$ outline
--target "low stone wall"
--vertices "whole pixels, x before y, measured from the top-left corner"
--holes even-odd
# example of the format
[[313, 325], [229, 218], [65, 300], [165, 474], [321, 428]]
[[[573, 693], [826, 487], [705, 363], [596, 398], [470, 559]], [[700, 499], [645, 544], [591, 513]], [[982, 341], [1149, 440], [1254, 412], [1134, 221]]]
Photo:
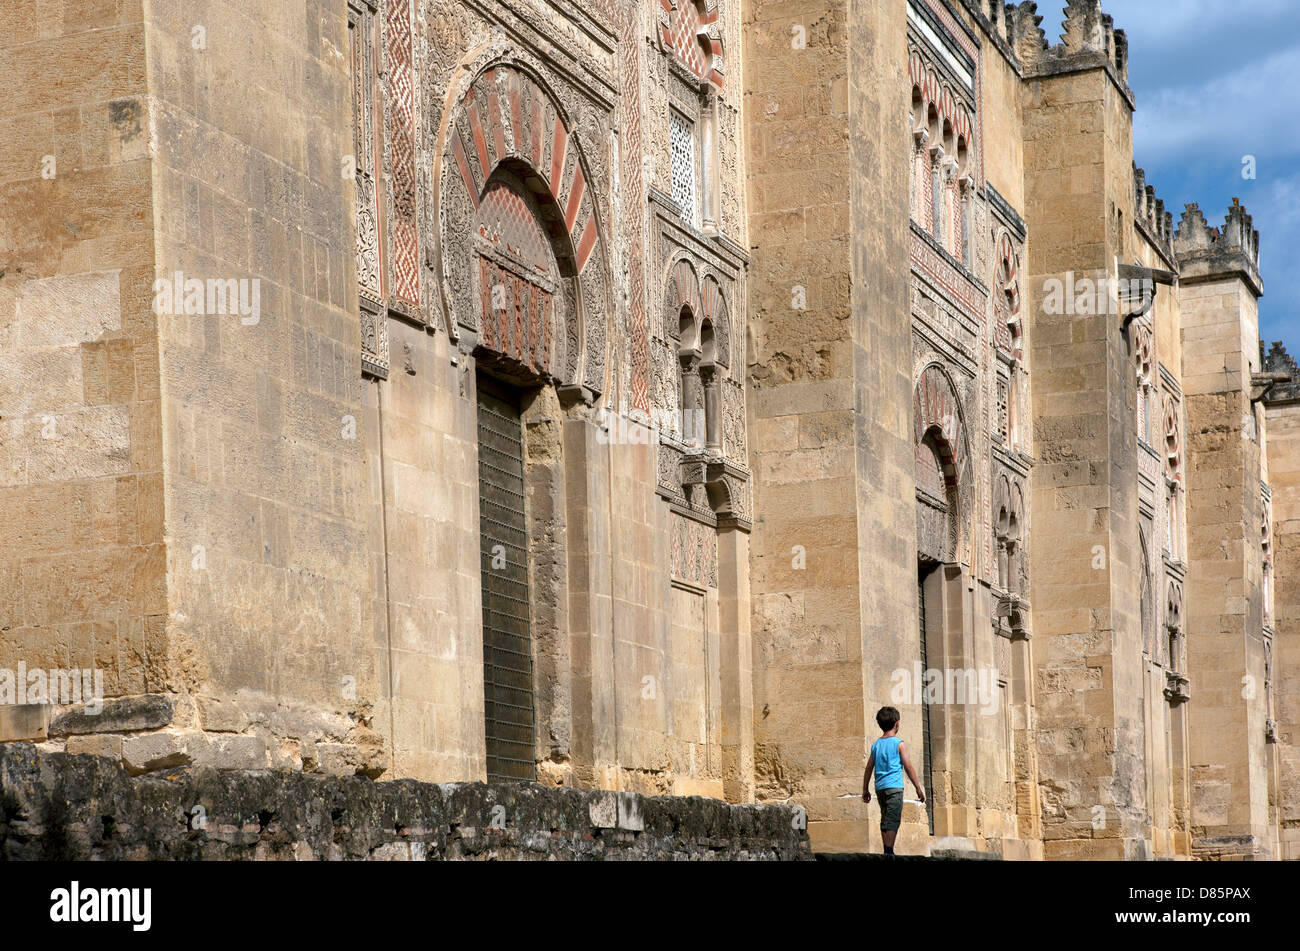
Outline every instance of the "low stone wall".
[[324, 777], [292, 771], [248, 771], [187, 767], [134, 777], [112, 758], [44, 752], [27, 743], [0, 744], [0, 860], [154, 859], [301, 860], [617, 859], [628, 860], [808, 860], [813, 857], [798, 809], [775, 805], [733, 805], [706, 798], [656, 797], [525, 784], [375, 782], [362, 777]]

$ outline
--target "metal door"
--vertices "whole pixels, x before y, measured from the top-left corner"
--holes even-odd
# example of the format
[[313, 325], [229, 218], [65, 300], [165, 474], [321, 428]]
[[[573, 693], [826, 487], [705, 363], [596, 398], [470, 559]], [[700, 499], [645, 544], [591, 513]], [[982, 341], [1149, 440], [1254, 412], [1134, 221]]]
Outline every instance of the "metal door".
[[529, 611], [527, 530], [525, 522], [522, 429], [517, 401], [509, 391], [480, 376], [478, 390], [479, 499], [487, 781], [535, 781], [533, 682]]
[[926, 811], [928, 818], [930, 835], [934, 834], [934, 810], [932, 772], [933, 754], [931, 735], [930, 708], [925, 696], [925, 688], [927, 673], [929, 669], [926, 635], [926, 599], [924, 589], [925, 579], [934, 567], [922, 565], [918, 577], [918, 599], [922, 672], [921, 715], [923, 770], [922, 778], [927, 802]]

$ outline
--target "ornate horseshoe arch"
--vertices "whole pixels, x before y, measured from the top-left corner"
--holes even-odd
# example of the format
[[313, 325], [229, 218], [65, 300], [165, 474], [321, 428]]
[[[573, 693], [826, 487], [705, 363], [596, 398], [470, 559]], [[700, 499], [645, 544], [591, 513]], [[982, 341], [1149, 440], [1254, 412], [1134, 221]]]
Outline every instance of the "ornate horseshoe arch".
[[592, 190], [590, 171], [571, 118], [538, 71], [521, 57], [481, 51], [462, 80], [450, 89], [434, 156], [433, 240], [429, 262], [436, 274], [449, 333], [481, 359], [510, 375], [568, 386], [583, 385], [593, 396], [605, 391], [607, 315], [611, 312], [604, 231]]
[[731, 363], [731, 341], [730, 322], [726, 300], [719, 281], [712, 273], [706, 272], [701, 282], [701, 318], [710, 322], [715, 334], [717, 363], [728, 371]]
[[[731, 331], [728, 307], [720, 281], [709, 267], [698, 271], [687, 256], [683, 255], [675, 258], [670, 265], [664, 283], [664, 304], [662, 314], [662, 338], [689, 347], [699, 344], [700, 329], [705, 321], [710, 325], [715, 336], [716, 363], [729, 371], [731, 363]], [[681, 339], [682, 327], [681, 316], [684, 311], [689, 311], [691, 330], [695, 336], [690, 340]]]
[[940, 365], [932, 363], [921, 371], [914, 392], [914, 444], [916, 452], [918, 489], [918, 539], [923, 552], [935, 560], [969, 563], [971, 478], [969, 453], [965, 421], [955, 389]]
[[1018, 361], [1023, 358], [1020, 288], [1018, 272], [1018, 255], [1009, 233], [1003, 229], [997, 241], [997, 259], [995, 277], [994, 309], [999, 318], [995, 331], [998, 341], [1010, 351], [1014, 359]]
[[675, 259], [670, 266], [664, 284], [664, 305], [662, 315], [662, 338], [680, 343], [680, 318], [683, 310], [689, 310], [693, 318], [698, 318], [702, 310], [699, 279], [698, 273], [688, 258], [683, 256]]

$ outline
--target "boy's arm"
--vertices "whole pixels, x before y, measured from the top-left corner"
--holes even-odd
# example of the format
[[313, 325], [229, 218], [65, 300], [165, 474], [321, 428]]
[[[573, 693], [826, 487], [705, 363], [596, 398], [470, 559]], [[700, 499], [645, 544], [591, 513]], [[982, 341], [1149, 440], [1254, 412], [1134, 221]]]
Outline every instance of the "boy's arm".
[[915, 771], [906, 752], [905, 743], [900, 742], [899, 747], [899, 752], [903, 767], [907, 775], [917, 792], [919, 800], [923, 805], [925, 802], [925, 793], [921, 785], [918, 781]]
[[874, 749], [869, 758], [864, 772], [862, 797], [864, 802], [869, 803], [871, 798], [869, 789], [869, 785], [874, 769]]

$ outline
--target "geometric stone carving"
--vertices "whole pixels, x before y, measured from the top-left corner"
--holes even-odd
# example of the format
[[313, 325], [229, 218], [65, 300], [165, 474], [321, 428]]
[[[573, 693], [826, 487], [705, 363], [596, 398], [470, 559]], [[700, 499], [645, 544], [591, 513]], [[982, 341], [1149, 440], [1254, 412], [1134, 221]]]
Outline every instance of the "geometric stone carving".
[[670, 570], [671, 576], [700, 588], [717, 587], [717, 542], [715, 530], [710, 526], [696, 520], [673, 513], [669, 516], [671, 520], [670, 555]]
[[992, 515], [997, 584], [999, 588], [1013, 595], [1022, 595], [1027, 589], [1022, 545], [1025, 517], [1023, 510], [1023, 492], [1019, 483], [1004, 473], [997, 478]]
[[1022, 336], [1020, 312], [1020, 294], [1016, 251], [1009, 233], [1004, 231], [999, 239], [995, 283], [994, 307], [999, 319], [995, 328], [995, 335], [998, 343], [1011, 353], [1014, 360], [1022, 359]]
[[724, 454], [730, 459], [743, 463], [747, 458], [746, 430], [747, 426], [744, 386], [736, 381], [728, 379], [722, 383], [723, 405], [723, 442]]
[[932, 111], [937, 116], [937, 123], [940, 128], [946, 123], [951, 127], [958, 151], [968, 150], [972, 147], [973, 127], [970, 109], [960, 97], [955, 94], [951, 86], [941, 80], [936, 70], [926, 62], [921, 52], [914, 47], [909, 52], [909, 73], [914, 107], [922, 120]]
[[1165, 626], [1172, 633], [1182, 632], [1183, 595], [1181, 583], [1171, 578], [1166, 582]]
[[711, 508], [717, 516], [719, 526], [730, 525], [749, 531], [752, 526], [752, 515], [750, 509], [750, 490], [747, 471], [727, 461], [709, 462], [706, 471], [706, 483]]
[[933, 560], [944, 563], [967, 560], [967, 540], [961, 526], [967, 512], [971, 481], [969, 474], [969, 452], [964, 422], [956, 395], [946, 374], [938, 364], [931, 364], [922, 371], [914, 392], [914, 441], [916, 454], [918, 542], [920, 552]]
[[720, 89], [724, 86], [724, 48], [718, 27], [717, 0], [659, 0], [667, 16], [660, 17], [658, 36], [661, 49], [673, 55], [679, 64], [702, 82], [708, 82]]
[[379, 233], [380, 177], [377, 173], [382, 139], [382, 114], [375, 109], [377, 94], [377, 20], [373, 6], [364, 0], [352, 0], [349, 5], [349, 48], [352, 79], [354, 130], [351, 168], [357, 214], [356, 227], [356, 267], [360, 308], [361, 357], [363, 371], [387, 379], [389, 365], [388, 326], [384, 302], [386, 262], [382, 254]]
[[1187, 677], [1174, 671], [1166, 671], [1166, 685], [1163, 691], [1165, 697], [1171, 705], [1177, 705], [1186, 702], [1190, 699], [1190, 683]]
[[1167, 393], [1164, 399], [1164, 442], [1166, 474], [1171, 481], [1182, 482], [1181, 431], [1180, 419], [1177, 402]]
[[390, 0], [387, 6], [386, 32], [386, 72], [388, 79], [389, 124], [387, 130], [390, 147], [392, 219], [390, 225], [393, 253], [394, 297], [415, 308], [420, 305], [419, 267], [419, 231], [417, 222], [415, 81], [414, 72], [414, 30], [412, 20], [412, 5], [404, 0]]
[[662, 337], [667, 340], [678, 341], [680, 336], [681, 316], [684, 309], [688, 309], [693, 315], [701, 312], [699, 284], [697, 273], [689, 259], [683, 257], [674, 262], [670, 268], [665, 284], [664, 304], [662, 319]]
[[[676, 341], [682, 346], [692, 349], [698, 349], [702, 325], [707, 322], [712, 328], [715, 352], [712, 358], [722, 367], [729, 368], [731, 361], [731, 340], [729, 310], [720, 284], [712, 274], [707, 274], [700, 280], [696, 269], [687, 257], [680, 257], [670, 266], [665, 286], [662, 332], [664, 339]], [[682, 326], [690, 326], [693, 335], [690, 340], [681, 340]]]

